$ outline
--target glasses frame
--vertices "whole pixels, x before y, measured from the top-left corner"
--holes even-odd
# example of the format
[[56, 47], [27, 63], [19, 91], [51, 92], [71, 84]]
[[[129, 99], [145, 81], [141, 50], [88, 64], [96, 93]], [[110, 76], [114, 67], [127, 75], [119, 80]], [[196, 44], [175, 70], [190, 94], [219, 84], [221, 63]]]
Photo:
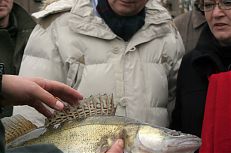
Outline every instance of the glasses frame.
[[211, 8], [212, 9], [205, 9], [205, 8], [204, 4], [206, 3], [200, 4], [199, 6], [200, 10], [206, 12], [208, 12], [214, 10], [217, 5], [219, 9], [224, 10], [230, 10], [231, 8], [231, 4], [230, 7], [227, 8], [227, 7], [224, 3], [223, 1], [219, 1], [219, 2], [214, 3]]

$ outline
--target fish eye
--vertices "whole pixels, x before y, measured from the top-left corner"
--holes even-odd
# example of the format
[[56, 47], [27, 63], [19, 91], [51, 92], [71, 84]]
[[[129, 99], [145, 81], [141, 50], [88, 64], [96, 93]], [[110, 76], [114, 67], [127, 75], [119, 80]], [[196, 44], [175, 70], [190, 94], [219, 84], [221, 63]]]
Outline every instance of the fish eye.
[[176, 131], [174, 130], [167, 133], [170, 134], [172, 136], [180, 136], [182, 133], [180, 131]]

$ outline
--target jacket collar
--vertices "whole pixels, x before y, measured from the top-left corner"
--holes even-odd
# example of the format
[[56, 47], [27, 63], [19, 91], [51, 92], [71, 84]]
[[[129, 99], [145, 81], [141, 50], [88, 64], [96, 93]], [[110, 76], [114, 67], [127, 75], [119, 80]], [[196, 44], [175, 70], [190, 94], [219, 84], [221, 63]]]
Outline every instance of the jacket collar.
[[[14, 54], [15, 58], [13, 59], [17, 60], [13, 62], [15, 63], [20, 63], [22, 58], [21, 56], [23, 52], [28, 38], [35, 25], [35, 23], [33, 19], [31, 17], [25, 10], [15, 3], [14, 3], [12, 11], [15, 14], [17, 22], [17, 31], [15, 51]], [[20, 65], [15, 65], [16, 69], [16, 74], [18, 74], [18, 72]]]
[[193, 18], [192, 22], [193, 28], [196, 29], [198, 28], [206, 22], [204, 15], [203, 16], [202, 12], [195, 10], [193, 10], [192, 13], [192, 20]]
[[197, 45], [195, 49], [194, 55], [191, 62], [193, 67], [202, 75], [206, 75], [207, 77], [212, 74], [225, 71], [225, 68], [219, 56], [219, 51], [221, 47], [220, 46], [211, 32], [207, 24], [206, 26], [202, 32]]
[[[117, 37], [104, 22], [100, 17], [95, 14], [92, 3], [92, 0], [78, 0], [75, 4], [71, 11], [71, 13], [69, 22], [69, 26], [74, 32], [83, 34], [104, 39], [113, 39]], [[172, 20], [167, 10], [154, 0], [149, 0], [146, 5], [146, 12], [145, 25], [136, 33], [132, 39], [136, 37], [139, 41], [141, 39], [140, 35], [142, 35], [142, 39], [143, 41], [147, 41], [153, 39], [154, 37], [158, 37], [167, 33], [170, 32], [169, 27], [165, 26], [162, 27], [158, 29], [159, 28], [154, 28], [154, 27], [171, 21]], [[97, 29], [95, 28], [96, 26], [97, 24]], [[151, 30], [146, 30], [149, 28]], [[139, 35], [139, 37], [135, 36]]]
[[6, 28], [9, 33], [12, 39], [13, 38], [16, 36], [18, 27], [18, 23], [15, 16], [14, 12], [13, 11], [10, 13], [9, 24], [7, 28]]

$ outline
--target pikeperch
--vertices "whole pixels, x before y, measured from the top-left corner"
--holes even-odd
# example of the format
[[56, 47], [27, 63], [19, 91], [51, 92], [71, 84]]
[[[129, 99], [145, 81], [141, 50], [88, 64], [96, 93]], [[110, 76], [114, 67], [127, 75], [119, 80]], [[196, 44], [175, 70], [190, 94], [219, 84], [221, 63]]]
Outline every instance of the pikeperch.
[[[45, 131], [41, 136], [32, 140], [27, 141], [24, 145], [38, 144], [50, 143], [54, 144], [65, 153], [103, 153], [112, 145], [113, 141], [119, 138], [124, 139], [125, 143], [125, 152], [128, 153], [192, 153], [199, 148], [201, 142], [200, 138], [196, 137], [196, 136], [179, 132], [165, 128], [156, 126], [152, 126], [148, 124], [137, 121], [126, 117], [116, 116], [104, 116], [90, 115], [89, 110], [82, 110], [89, 112], [84, 114], [88, 117], [82, 119], [76, 118], [76, 113], [73, 113], [74, 109], [68, 109], [61, 113], [57, 112], [54, 118], [47, 122], [47, 126], [42, 127], [32, 131], [28, 133], [32, 135], [36, 130]], [[97, 107], [102, 109], [102, 104], [98, 103]], [[113, 103], [108, 101], [109, 105]], [[60, 125], [57, 128], [56, 124]], [[74, 115], [75, 117], [71, 116]]]

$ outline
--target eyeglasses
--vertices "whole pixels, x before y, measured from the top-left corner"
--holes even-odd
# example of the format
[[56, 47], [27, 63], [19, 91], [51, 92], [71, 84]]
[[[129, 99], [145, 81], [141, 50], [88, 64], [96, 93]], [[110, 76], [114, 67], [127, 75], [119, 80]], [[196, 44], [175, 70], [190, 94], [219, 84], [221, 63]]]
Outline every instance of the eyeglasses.
[[206, 12], [211, 11], [218, 5], [219, 9], [226, 10], [227, 10], [231, 9], [231, 0], [224, 0], [220, 2], [211, 2], [213, 1], [207, 2], [205, 0], [204, 4], [200, 7], [201, 10]]

